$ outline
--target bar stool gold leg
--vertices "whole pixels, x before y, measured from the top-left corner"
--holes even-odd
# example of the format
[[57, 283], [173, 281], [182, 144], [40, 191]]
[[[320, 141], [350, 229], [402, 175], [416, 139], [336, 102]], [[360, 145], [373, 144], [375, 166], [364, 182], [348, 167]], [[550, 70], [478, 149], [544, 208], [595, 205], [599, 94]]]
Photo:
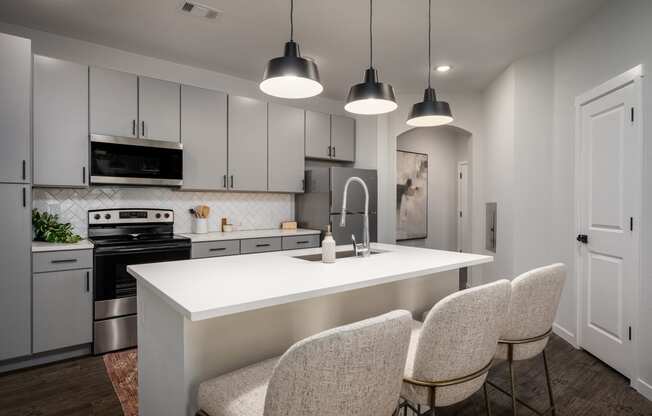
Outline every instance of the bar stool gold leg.
[[487, 416], [492, 416], [491, 411], [490, 403], [488, 395], [487, 383], [485, 382], [483, 385], [484, 396], [485, 406]]
[[512, 406], [513, 416], [517, 416], [517, 406], [516, 393], [514, 376], [513, 359], [513, 345], [509, 343], [508, 348], [508, 362], [509, 368], [510, 384], [511, 392]]
[[552, 416], [555, 416], [556, 414], [554, 399], [549, 372], [547, 357], [545, 349], [544, 349], [542, 353], [546, 379], [547, 387], [549, 398], [551, 408], [551, 412]]

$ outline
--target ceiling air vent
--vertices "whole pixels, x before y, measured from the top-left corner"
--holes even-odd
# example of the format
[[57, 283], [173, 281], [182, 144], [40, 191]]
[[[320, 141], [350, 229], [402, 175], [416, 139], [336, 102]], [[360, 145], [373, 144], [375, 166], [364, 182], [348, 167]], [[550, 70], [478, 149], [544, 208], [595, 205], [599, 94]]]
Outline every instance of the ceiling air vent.
[[180, 11], [196, 17], [200, 17], [212, 20], [216, 19], [221, 13], [220, 11], [216, 10], [205, 5], [188, 1], [184, 1], [180, 7]]

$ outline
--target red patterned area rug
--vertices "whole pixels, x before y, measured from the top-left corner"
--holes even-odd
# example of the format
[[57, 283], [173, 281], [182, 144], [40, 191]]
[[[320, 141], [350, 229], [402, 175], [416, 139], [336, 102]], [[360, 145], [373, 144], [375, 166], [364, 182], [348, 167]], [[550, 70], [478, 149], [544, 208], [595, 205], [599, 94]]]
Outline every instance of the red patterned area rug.
[[103, 358], [107, 373], [112, 383], [115, 392], [121, 404], [123, 410], [124, 416], [138, 416], [138, 383], [137, 360], [137, 349], [132, 349], [113, 353], [105, 354]]

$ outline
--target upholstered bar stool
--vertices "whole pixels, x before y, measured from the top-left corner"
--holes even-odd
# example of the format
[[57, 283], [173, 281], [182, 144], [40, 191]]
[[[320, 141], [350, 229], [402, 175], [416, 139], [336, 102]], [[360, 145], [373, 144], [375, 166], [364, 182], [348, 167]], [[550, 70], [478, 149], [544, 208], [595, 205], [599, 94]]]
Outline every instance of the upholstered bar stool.
[[[555, 412], [554, 396], [551, 387], [550, 377], [545, 349], [551, 333], [551, 328], [555, 317], [566, 276], [566, 268], [564, 264], [558, 263], [526, 272], [517, 277], [511, 282], [512, 290], [509, 313], [506, 326], [499, 342], [496, 358], [508, 361], [510, 384], [509, 392], [489, 380], [488, 384], [512, 398], [512, 414], [517, 415], [517, 402], [541, 416], [549, 412], [554, 416]], [[514, 362], [532, 358], [540, 354], [542, 355], [550, 405], [545, 411], [540, 411], [518, 398], [516, 394], [514, 374]]]
[[[438, 302], [427, 314], [423, 323], [414, 320], [401, 395], [405, 401], [401, 405], [405, 410], [409, 409], [420, 415], [435, 415], [435, 409], [463, 401], [481, 388], [484, 389], [487, 414], [491, 414], [486, 388], [485, 380], [495, 354], [498, 340], [504, 328], [509, 306], [511, 286], [508, 280], [500, 281], [469, 289], [452, 294]], [[427, 411], [421, 413], [421, 406], [428, 407]]]
[[406, 360], [411, 328], [411, 314], [406, 311], [395, 311], [384, 315], [326, 331], [298, 342], [279, 358], [270, 359], [201, 383], [198, 394], [199, 415], [220, 416], [338, 416], [349, 415], [372, 416], [391, 416], [395, 411], [398, 403], [402, 376]]

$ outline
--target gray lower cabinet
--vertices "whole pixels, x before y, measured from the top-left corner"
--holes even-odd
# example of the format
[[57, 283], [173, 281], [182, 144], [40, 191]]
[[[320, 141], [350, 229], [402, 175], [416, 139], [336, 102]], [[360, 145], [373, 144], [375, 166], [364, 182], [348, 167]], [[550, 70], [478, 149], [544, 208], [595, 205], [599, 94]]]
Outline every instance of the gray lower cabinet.
[[229, 189], [240, 191], [267, 191], [267, 158], [268, 154], [267, 139], [267, 103], [256, 99], [236, 96], [229, 96], [228, 115], [228, 154], [229, 174], [228, 183]]
[[93, 309], [92, 290], [92, 269], [79, 269], [52, 272], [38, 273], [33, 274], [33, 354], [92, 342]]
[[64, 61], [48, 57], [34, 55], [34, 90], [33, 95], [34, 185], [66, 187], [87, 187], [88, 181], [88, 67], [80, 64]]
[[11, 184], [0, 184], [0, 233], [2, 237], [0, 241], [0, 361], [30, 354], [31, 346], [31, 255], [31, 190], [29, 185]]
[[259, 238], [245, 239], [241, 240], [240, 245], [240, 250], [242, 254], [257, 253], [275, 251], [282, 251], [282, 241], [281, 237], [270, 237], [268, 238]]
[[183, 189], [194, 190], [225, 190], [227, 186], [227, 97], [225, 93], [190, 86], [181, 85], [181, 124], [183, 151]]
[[180, 142], [180, 84], [146, 77], [139, 77], [138, 109], [139, 113], [139, 137], [149, 139]]
[[315, 235], [291, 236], [282, 238], [282, 250], [289, 250], [319, 247], [320, 241], [320, 235], [317, 234]]
[[304, 191], [305, 152], [304, 147], [304, 110], [273, 103], [268, 103], [268, 118], [269, 122], [268, 133], [268, 190], [274, 192], [286, 192], [299, 193]]
[[0, 34], [0, 182], [17, 183], [30, 183], [31, 178], [30, 155], [31, 127], [31, 93], [32, 71], [31, 40], [4, 34]]
[[240, 240], [225, 240], [223, 241], [200, 242], [192, 244], [191, 255], [192, 259], [211, 257], [219, 257], [240, 254]]
[[305, 157], [309, 158], [324, 159], [330, 159], [331, 155], [331, 123], [329, 114], [322, 113], [311, 111], [305, 111]]
[[138, 79], [137, 75], [101, 68], [91, 67], [89, 85], [90, 133], [94, 134], [130, 137], [137, 137], [138, 107]]
[[355, 132], [356, 128], [355, 119], [348, 117], [335, 115], [331, 115], [331, 141], [332, 151], [331, 156], [333, 160], [352, 162], [355, 162]]

